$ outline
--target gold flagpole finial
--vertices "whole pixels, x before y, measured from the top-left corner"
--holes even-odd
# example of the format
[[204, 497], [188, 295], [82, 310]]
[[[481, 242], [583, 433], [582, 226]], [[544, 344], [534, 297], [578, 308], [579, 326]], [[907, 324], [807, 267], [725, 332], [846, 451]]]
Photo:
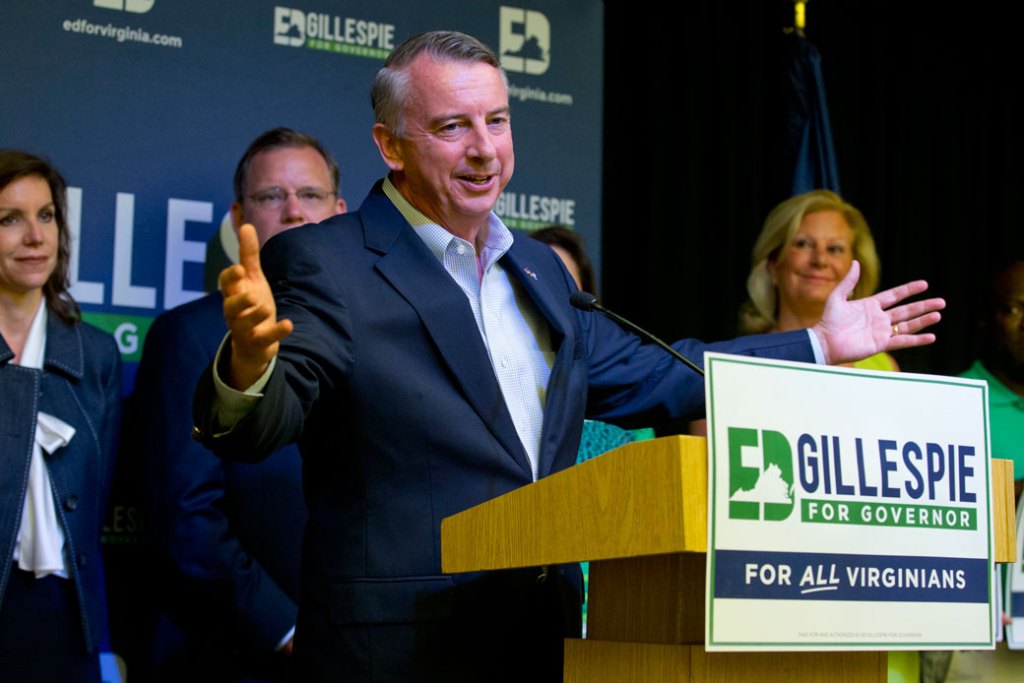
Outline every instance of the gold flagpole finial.
[[806, 0], [794, 0], [794, 29], [798, 35], [804, 35], [805, 23]]

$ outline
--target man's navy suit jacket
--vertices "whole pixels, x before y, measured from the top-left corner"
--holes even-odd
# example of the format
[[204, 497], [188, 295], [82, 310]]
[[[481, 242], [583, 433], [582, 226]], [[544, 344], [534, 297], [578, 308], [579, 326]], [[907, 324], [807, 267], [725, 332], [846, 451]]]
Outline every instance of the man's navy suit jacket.
[[301, 491], [301, 462], [296, 446], [288, 445], [257, 465], [224, 461], [191, 438], [190, 399], [203, 369], [210, 363], [226, 333], [222, 296], [217, 292], [165, 312], [156, 318], [147, 336], [132, 398], [136, 411], [130, 427], [143, 474], [149, 516], [162, 586], [160, 613], [173, 621], [158, 621], [153, 652], [155, 676], [172, 677], [170, 667], [177, 667], [182, 676], [210, 675], [238, 681], [253, 675], [272, 679], [281, 667], [272, 653], [283, 637], [295, 625], [299, 590], [299, 557], [306, 512]]
[[[304, 680], [399, 681], [561, 680], [561, 638], [578, 630], [581, 585], [577, 566], [565, 567], [538, 590], [537, 571], [460, 575], [441, 574], [440, 525], [443, 518], [532, 482], [531, 468], [510, 416], [465, 294], [383, 193], [378, 182], [358, 211], [274, 236], [261, 251], [261, 263], [275, 294], [279, 317], [293, 320], [294, 332], [284, 341], [258, 407], [228, 433], [215, 438], [211, 415], [213, 383], [209, 370], [197, 389], [195, 415], [202, 438], [223, 457], [249, 460], [296, 439], [304, 458], [304, 485], [310, 517], [305, 540], [296, 652]], [[703, 379], [659, 348], [645, 343], [602, 317], [573, 309], [568, 300], [575, 286], [556, 255], [545, 243], [519, 238], [500, 262], [510, 278], [518, 281], [550, 326], [555, 357], [547, 389], [539, 459], [540, 478], [574, 464], [584, 417], [644, 425], [700, 411], [704, 398]], [[675, 347], [686, 356], [701, 360], [705, 349], [812, 362], [813, 355], [806, 331], [790, 334], [753, 336], [717, 345], [685, 340]]]

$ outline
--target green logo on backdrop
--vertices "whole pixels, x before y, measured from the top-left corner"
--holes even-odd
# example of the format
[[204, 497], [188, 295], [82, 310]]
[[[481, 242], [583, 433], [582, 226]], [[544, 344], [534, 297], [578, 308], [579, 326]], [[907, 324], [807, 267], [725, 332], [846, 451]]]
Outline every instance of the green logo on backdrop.
[[90, 312], [83, 312], [83, 320], [111, 334], [115, 338], [124, 361], [131, 362], [136, 362], [140, 361], [143, 343], [146, 335], [153, 321], [152, 317]]

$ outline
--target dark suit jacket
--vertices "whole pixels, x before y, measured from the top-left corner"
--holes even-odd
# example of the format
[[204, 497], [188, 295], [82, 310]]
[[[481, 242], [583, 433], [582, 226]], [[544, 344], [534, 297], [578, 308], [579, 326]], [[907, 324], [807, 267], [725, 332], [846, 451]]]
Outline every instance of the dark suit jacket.
[[[258, 407], [228, 434], [214, 439], [209, 414], [213, 383], [208, 373], [198, 388], [195, 415], [204, 439], [222, 456], [249, 460], [296, 439], [304, 456], [305, 488], [310, 517], [303, 553], [303, 580], [296, 648], [304, 680], [387, 681], [561, 680], [561, 638], [577, 632], [581, 587], [578, 566], [564, 567], [539, 583], [537, 570], [452, 576], [440, 574], [440, 522], [445, 517], [531, 482], [531, 472], [464, 293], [382, 192], [378, 183], [358, 211], [273, 237], [260, 256], [278, 303], [278, 315], [294, 322]], [[519, 281], [550, 325], [556, 355], [547, 389], [538, 470], [542, 477], [574, 464], [584, 416], [646, 425], [701, 409], [704, 400], [703, 379], [657, 347], [646, 345], [602, 317], [578, 311], [567, 302], [575, 286], [556, 255], [546, 244], [519, 238], [501, 262], [509, 277]], [[676, 346], [686, 356], [700, 360], [705, 349], [813, 360], [806, 332], [748, 338], [714, 346], [686, 340]]]
[[47, 318], [47, 338], [42, 371], [13, 364], [13, 352], [0, 335], [0, 559], [0, 611], [3, 607], [3, 594], [15, 565], [11, 560], [20, 524], [35, 433], [36, 417], [40, 410], [69, 424], [77, 430], [68, 445], [44, 456], [66, 541], [65, 557], [78, 600], [85, 649], [93, 653], [107, 634], [107, 625], [100, 548], [102, 528], [114, 468], [121, 416], [121, 358], [113, 337], [85, 323], [67, 324], [51, 311]]
[[135, 387], [134, 445], [143, 466], [151, 530], [162, 568], [168, 569], [161, 608], [186, 633], [186, 642], [177, 645], [171, 625], [159, 622], [154, 647], [155, 666], [166, 676], [173, 670], [192, 677], [204, 672], [221, 680], [238, 680], [250, 675], [271, 679], [281, 667], [272, 655], [275, 647], [296, 621], [299, 582], [299, 556], [306, 511], [301, 492], [301, 462], [295, 445], [286, 446], [258, 465], [223, 461], [191, 438], [191, 397], [202, 370], [211, 362], [226, 332], [220, 293], [215, 293], [158, 315], [147, 336]]

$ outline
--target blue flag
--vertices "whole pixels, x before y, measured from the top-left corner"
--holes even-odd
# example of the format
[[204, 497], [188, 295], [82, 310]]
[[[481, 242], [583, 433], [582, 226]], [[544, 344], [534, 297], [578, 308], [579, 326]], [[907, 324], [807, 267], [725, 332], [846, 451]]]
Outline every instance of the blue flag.
[[821, 57], [816, 47], [802, 36], [795, 33], [790, 35], [790, 47], [787, 76], [786, 119], [786, 135], [783, 145], [784, 170], [791, 179], [790, 196], [816, 189], [829, 189], [841, 194], [840, 185], [825, 94], [824, 80], [821, 67]]

